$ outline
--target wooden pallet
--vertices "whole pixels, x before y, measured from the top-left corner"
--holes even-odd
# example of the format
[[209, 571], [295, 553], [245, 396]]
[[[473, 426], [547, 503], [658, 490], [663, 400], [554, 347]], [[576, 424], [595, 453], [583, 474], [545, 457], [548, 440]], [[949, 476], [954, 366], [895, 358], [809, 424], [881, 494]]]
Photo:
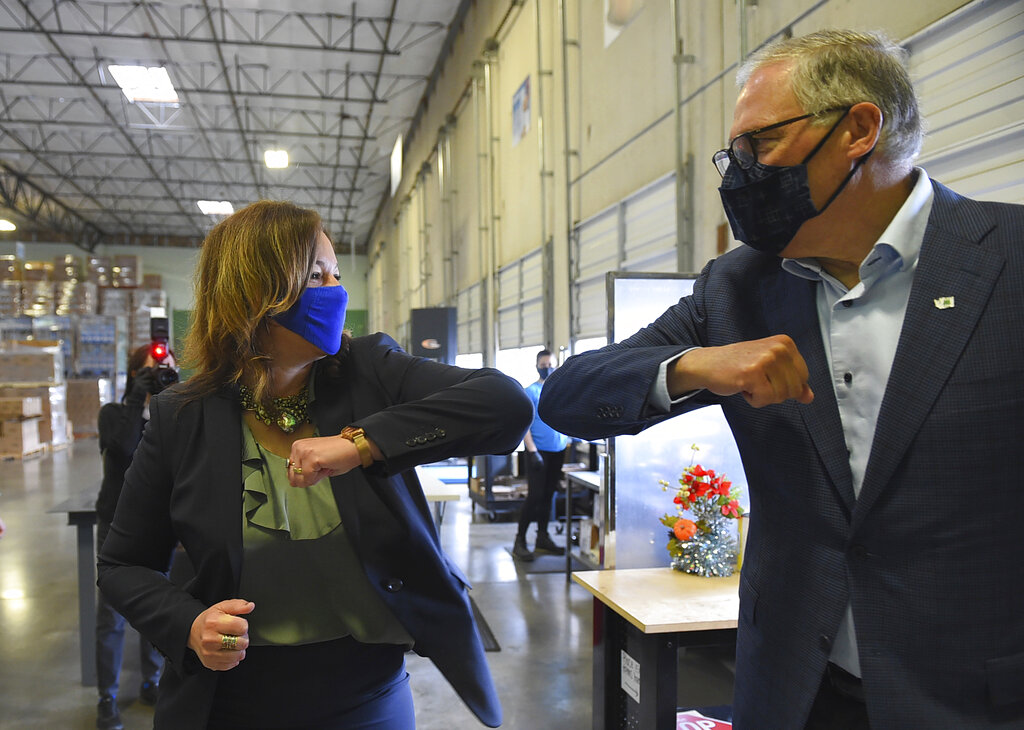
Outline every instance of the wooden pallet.
[[0, 460], [6, 461], [21, 460], [26, 460], [36, 458], [42, 456], [46, 451], [46, 447], [42, 445], [35, 449], [21, 454], [9, 453], [11, 454], [0, 454]]

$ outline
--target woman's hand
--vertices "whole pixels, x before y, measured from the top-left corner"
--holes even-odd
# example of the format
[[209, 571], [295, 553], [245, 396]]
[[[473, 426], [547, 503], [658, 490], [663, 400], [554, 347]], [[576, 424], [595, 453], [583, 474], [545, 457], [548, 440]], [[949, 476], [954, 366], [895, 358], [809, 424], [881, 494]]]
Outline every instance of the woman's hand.
[[225, 671], [236, 667], [245, 657], [245, 650], [249, 646], [248, 623], [241, 615], [249, 614], [255, 608], [255, 604], [241, 599], [229, 599], [215, 604], [198, 615], [192, 624], [188, 644], [206, 668], [216, 671]]
[[[288, 471], [289, 483], [294, 487], [307, 487], [325, 478], [339, 475], [361, 466], [361, 460], [358, 450], [352, 441], [336, 436], [301, 439], [295, 441], [291, 448]], [[375, 458], [381, 455], [376, 447], [371, 445], [371, 452], [375, 452]]]

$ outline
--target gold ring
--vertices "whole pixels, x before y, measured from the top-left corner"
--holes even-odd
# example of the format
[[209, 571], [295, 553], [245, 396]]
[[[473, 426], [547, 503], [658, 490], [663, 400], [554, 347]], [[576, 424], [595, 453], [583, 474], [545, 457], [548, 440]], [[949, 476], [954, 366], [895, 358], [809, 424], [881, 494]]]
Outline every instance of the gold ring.
[[303, 472], [302, 468], [294, 465], [292, 467], [293, 472], [297, 475], [301, 475], [304, 473]]
[[233, 651], [237, 649], [237, 641], [238, 637], [234, 635], [227, 635], [221, 634], [221, 648], [225, 650], [229, 650]]

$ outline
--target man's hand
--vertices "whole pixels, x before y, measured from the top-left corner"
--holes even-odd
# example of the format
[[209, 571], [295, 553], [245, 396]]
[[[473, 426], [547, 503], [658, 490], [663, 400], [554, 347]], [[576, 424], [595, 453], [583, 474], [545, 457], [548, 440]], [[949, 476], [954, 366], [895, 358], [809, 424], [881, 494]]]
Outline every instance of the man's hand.
[[807, 381], [809, 376], [807, 366], [791, 338], [786, 335], [776, 335], [764, 339], [740, 342], [724, 346], [693, 349], [677, 359], [668, 374], [668, 390], [672, 398], [703, 388], [717, 395], [727, 396], [739, 393], [753, 406], [758, 408], [792, 399], [806, 404], [812, 402], [814, 395]]

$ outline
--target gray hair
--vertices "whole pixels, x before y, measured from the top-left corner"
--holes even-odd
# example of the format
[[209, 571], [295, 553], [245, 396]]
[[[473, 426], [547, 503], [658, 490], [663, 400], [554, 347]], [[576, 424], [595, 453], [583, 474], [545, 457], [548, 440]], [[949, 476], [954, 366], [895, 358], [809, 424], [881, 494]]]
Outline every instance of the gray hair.
[[[863, 101], [874, 103], [882, 111], [883, 123], [878, 144], [878, 153], [894, 163], [911, 162], [920, 152], [924, 131], [916, 94], [908, 72], [906, 51], [881, 32], [860, 32], [845, 30], [822, 30], [801, 37], [778, 40], [753, 53], [742, 65], [737, 75], [737, 83], [742, 88], [754, 72], [766, 66], [778, 63], [792, 63], [791, 87], [797, 100], [806, 112], [847, 107]], [[820, 124], [834, 122], [834, 116], [826, 115], [813, 121]]]

